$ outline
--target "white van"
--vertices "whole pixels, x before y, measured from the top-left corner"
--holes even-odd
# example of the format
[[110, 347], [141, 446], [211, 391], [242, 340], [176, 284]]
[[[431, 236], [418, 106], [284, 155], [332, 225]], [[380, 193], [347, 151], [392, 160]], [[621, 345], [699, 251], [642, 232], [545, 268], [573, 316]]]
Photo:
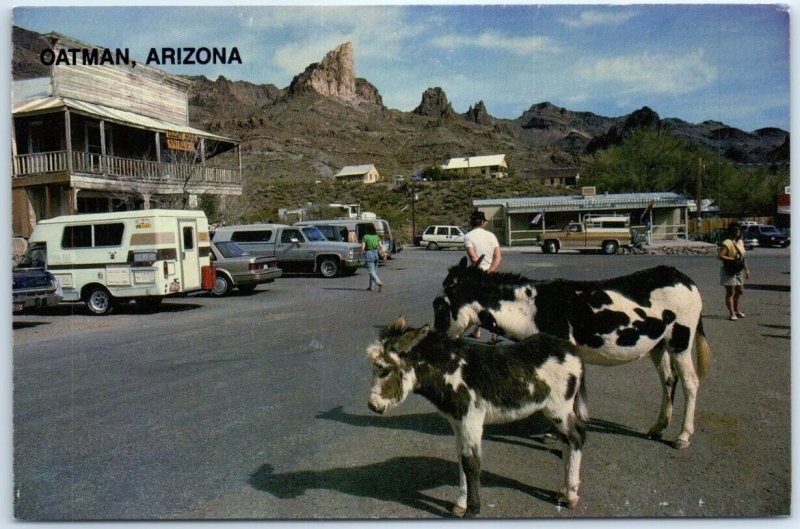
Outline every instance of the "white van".
[[342, 218], [299, 221], [293, 225], [298, 226], [316, 226], [330, 240], [360, 243], [365, 231], [364, 225], [373, 224], [387, 255], [395, 254], [402, 250], [394, 238], [389, 224], [386, 220], [378, 218], [369, 218], [364, 217], [356, 219]]
[[31, 268], [44, 267], [57, 277], [62, 289], [64, 301], [83, 301], [92, 313], [100, 315], [110, 313], [116, 303], [133, 299], [144, 307], [152, 308], [158, 305], [164, 297], [199, 290], [209, 290], [213, 285], [214, 271], [210, 259], [210, 242], [207, 219], [201, 210], [148, 210], [62, 216], [39, 222], [30, 237], [28, 251], [21, 261]]

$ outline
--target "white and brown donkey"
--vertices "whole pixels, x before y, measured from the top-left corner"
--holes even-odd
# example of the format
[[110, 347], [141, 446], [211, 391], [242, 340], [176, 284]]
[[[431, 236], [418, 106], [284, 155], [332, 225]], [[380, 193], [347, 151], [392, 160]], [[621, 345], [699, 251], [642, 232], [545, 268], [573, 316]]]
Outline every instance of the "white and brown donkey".
[[368, 347], [367, 354], [373, 368], [372, 388], [368, 403], [370, 410], [381, 414], [398, 405], [412, 392], [427, 398], [450, 423], [455, 433], [457, 454], [460, 465], [460, 495], [453, 508], [453, 514], [475, 516], [480, 512], [479, 483], [481, 460], [481, 441], [484, 424], [511, 422], [541, 411], [556, 427], [563, 443], [564, 479], [559, 500], [572, 509], [578, 502], [579, 473], [587, 416], [583, 385], [583, 365], [571, 343], [548, 335], [540, 334], [512, 345], [493, 346], [461, 340], [454, 340], [426, 325], [420, 328], [408, 328], [403, 317], [382, 329], [379, 339]]

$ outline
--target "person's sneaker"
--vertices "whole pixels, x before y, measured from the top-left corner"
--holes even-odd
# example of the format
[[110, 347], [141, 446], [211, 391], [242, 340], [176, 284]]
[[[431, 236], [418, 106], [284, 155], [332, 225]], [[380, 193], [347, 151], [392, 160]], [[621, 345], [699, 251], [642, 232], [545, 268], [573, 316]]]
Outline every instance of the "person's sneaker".
[[745, 314], [741, 312], [736, 312], [736, 316], [739, 318], [744, 318], [745, 316]]
[[730, 321], [736, 321], [738, 319], [736, 315], [731, 315], [729, 318]]

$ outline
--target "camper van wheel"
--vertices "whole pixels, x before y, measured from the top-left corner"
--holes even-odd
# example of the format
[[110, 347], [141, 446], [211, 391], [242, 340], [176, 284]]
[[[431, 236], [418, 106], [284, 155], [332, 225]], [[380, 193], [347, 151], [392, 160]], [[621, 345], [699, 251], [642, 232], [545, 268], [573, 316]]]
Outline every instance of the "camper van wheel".
[[604, 253], [609, 255], [616, 254], [618, 249], [618, 244], [614, 241], [607, 241], [603, 243], [603, 251]]
[[89, 289], [85, 298], [85, 303], [91, 312], [96, 315], [105, 315], [110, 313], [113, 309], [113, 299], [110, 293], [104, 288], [100, 286], [94, 286]]
[[217, 273], [216, 275], [214, 284], [211, 291], [213, 295], [218, 296], [224, 296], [229, 292], [231, 288], [231, 284], [229, 280], [221, 273]]
[[340, 265], [337, 259], [333, 258], [323, 258], [319, 264], [319, 271], [322, 276], [327, 278], [331, 278], [336, 276], [339, 272]]

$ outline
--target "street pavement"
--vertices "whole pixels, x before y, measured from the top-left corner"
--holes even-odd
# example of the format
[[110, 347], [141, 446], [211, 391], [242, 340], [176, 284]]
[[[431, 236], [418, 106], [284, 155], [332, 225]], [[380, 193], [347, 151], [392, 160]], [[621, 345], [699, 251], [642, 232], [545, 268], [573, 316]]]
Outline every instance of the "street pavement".
[[[295, 520], [444, 519], [457, 493], [457, 466], [450, 427], [423, 398], [415, 396], [383, 417], [366, 409], [370, 372], [363, 352], [381, 326], [403, 313], [414, 326], [432, 322], [431, 302], [448, 267], [458, 262], [463, 253], [408, 248], [378, 270], [386, 285], [382, 293], [366, 292], [367, 274], [331, 279], [288, 275], [250, 295], [221, 298], [194, 296], [166, 301], [156, 314], [139, 314], [131, 303], [108, 317], [91, 317], [81, 305], [64, 304], [41, 313], [13, 316], [14, 515], [21, 520]], [[653, 519], [763, 518], [775, 524], [790, 520], [791, 495], [791, 288], [790, 251], [761, 249], [749, 253], [753, 276], [743, 297], [744, 320], [728, 322], [718, 281], [718, 262], [710, 256], [542, 254], [534, 249], [508, 249], [502, 268], [534, 278], [602, 279], [661, 264], [674, 265], [697, 281], [704, 299], [704, 326], [713, 352], [710, 375], [701, 383], [693, 445], [681, 452], [666, 444], [677, 432], [682, 416], [682, 394], [678, 391], [675, 416], [663, 443], [643, 436], [655, 418], [661, 397], [656, 372], [648, 358], [619, 367], [587, 366], [591, 421], [583, 457], [581, 503], [571, 511], [554, 504], [561, 471], [560, 446], [544, 435], [549, 428], [540, 418], [485, 429], [483, 450], [482, 517], [496, 520]]]

